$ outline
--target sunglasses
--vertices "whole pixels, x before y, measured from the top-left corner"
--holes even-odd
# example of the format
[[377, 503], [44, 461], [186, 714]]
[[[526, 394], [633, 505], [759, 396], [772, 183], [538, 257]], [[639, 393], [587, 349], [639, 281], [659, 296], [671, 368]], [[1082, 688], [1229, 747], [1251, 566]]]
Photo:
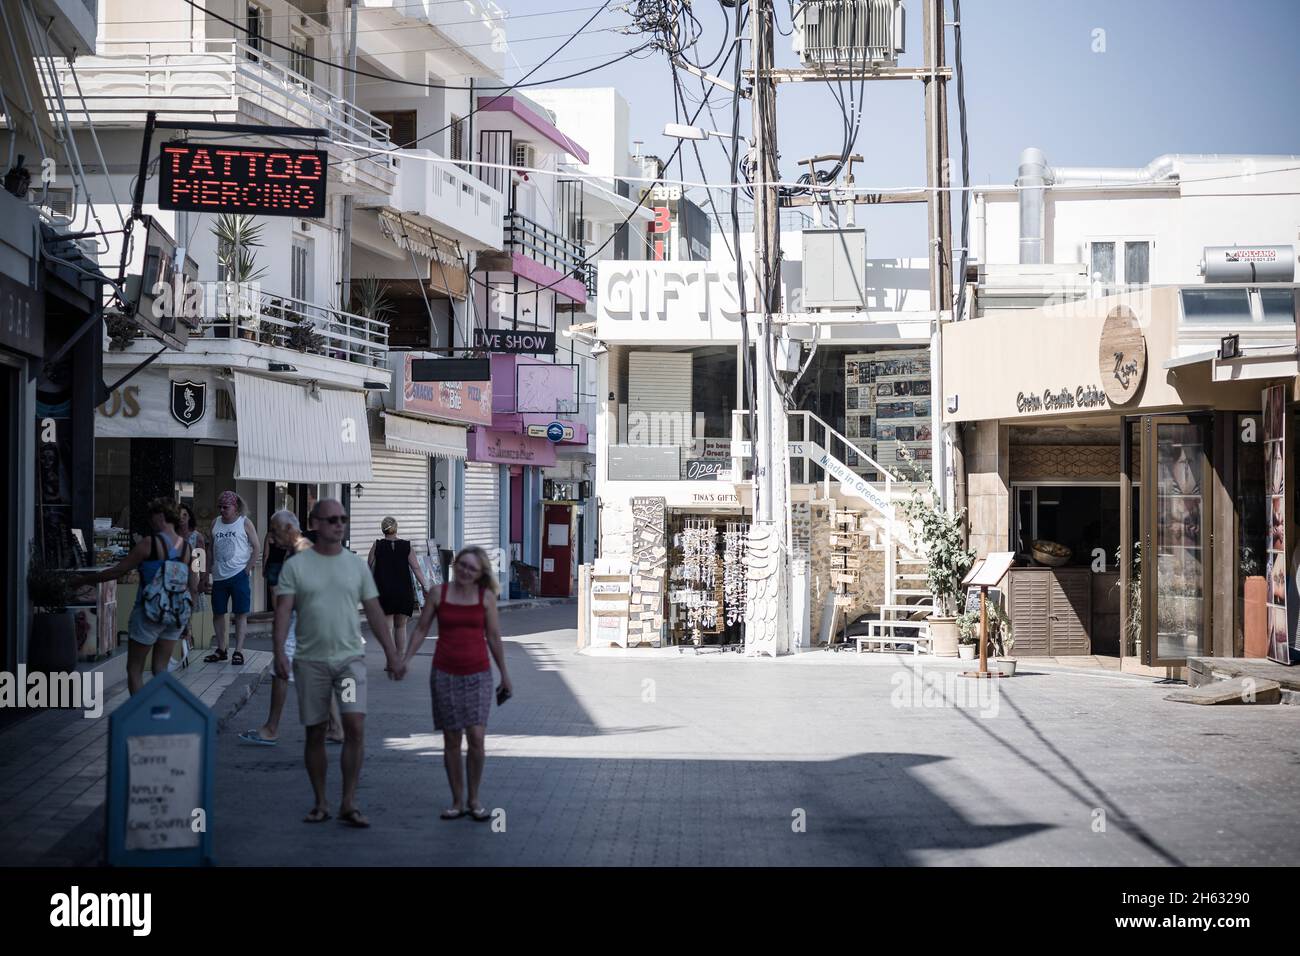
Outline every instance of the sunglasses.
[[327, 522], [334, 525], [341, 524], [347, 524], [349, 521], [349, 516], [345, 515], [332, 515], [328, 516], [321, 516], [316, 520]]

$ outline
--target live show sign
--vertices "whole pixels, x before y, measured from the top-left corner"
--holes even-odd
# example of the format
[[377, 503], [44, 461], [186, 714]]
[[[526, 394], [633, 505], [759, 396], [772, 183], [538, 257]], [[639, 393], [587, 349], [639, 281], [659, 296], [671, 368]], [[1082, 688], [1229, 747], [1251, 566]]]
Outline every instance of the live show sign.
[[494, 353], [525, 354], [544, 354], [553, 355], [556, 351], [556, 337], [553, 331], [527, 331], [492, 329], [485, 330], [475, 328], [474, 333], [474, 348]]
[[235, 144], [208, 144], [173, 141], [163, 145], [160, 157], [158, 202], [161, 209], [170, 210], [316, 218], [325, 217], [326, 200], [327, 154], [324, 150], [287, 149]]

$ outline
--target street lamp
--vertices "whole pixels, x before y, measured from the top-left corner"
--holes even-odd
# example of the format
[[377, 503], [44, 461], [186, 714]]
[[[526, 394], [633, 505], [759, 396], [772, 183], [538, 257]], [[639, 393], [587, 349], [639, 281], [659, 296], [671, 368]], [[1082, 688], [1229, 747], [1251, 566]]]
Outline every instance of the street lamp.
[[720, 132], [684, 124], [670, 123], [664, 126], [664, 135], [675, 139], [702, 141], [711, 136], [728, 139], [731, 135]]

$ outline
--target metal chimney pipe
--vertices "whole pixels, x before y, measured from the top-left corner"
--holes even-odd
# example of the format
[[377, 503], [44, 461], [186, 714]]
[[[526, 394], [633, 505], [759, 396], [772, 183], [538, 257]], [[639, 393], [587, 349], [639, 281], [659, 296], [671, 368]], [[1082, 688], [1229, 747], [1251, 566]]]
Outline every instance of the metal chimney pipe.
[[1049, 179], [1049, 170], [1043, 151], [1034, 147], [1029, 147], [1022, 151], [1016, 184], [1019, 189], [1019, 217], [1020, 221], [1019, 262], [1023, 264], [1041, 264], [1043, 259], [1045, 190]]

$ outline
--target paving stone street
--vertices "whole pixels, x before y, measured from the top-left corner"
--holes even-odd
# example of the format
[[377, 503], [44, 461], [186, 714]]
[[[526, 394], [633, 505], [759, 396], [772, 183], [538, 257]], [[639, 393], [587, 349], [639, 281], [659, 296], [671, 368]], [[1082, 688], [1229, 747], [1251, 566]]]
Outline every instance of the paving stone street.
[[[516, 697], [492, 713], [482, 800], [498, 812], [496, 824], [438, 820], [448, 801], [439, 736], [432, 735], [426, 658], [400, 684], [386, 681], [378, 643], [369, 641], [370, 715], [360, 803], [374, 825], [368, 831], [299, 822], [312, 801], [301, 759], [302, 734], [292, 693], [277, 748], [242, 745], [236, 735], [263, 720], [270, 688], [265, 682], [220, 735], [213, 841], [221, 865], [1198, 865], [1288, 865], [1300, 857], [1300, 841], [1287, 795], [1300, 780], [1300, 708], [1289, 706], [1196, 707], [1164, 701], [1168, 688], [1143, 678], [1032, 667], [992, 688], [954, 677], [962, 665], [906, 656], [815, 653], [777, 660], [748, 660], [733, 654], [602, 657], [575, 653], [575, 606], [515, 610], [501, 616]], [[330, 800], [338, 808], [338, 749], [331, 748]]]

